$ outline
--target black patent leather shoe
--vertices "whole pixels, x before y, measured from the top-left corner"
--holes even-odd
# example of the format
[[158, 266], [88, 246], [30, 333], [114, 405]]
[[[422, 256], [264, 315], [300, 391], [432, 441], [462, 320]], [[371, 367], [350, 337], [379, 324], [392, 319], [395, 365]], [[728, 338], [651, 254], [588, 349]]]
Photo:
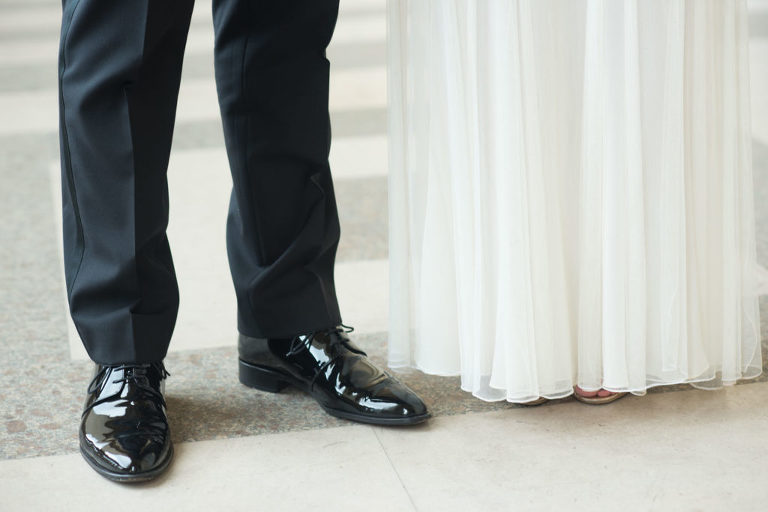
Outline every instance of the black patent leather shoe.
[[348, 336], [344, 326], [299, 336], [292, 339], [255, 338], [239, 335], [239, 376], [241, 383], [264, 391], [278, 392], [287, 386], [292, 385], [308, 393], [331, 415], [359, 422], [382, 425], [409, 425], [425, 421], [429, 416], [426, 406], [412, 390], [373, 364], [364, 352], [354, 345]]
[[166, 406], [163, 396], [164, 380], [168, 375], [162, 363], [109, 366], [97, 365], [96, 373], [88, 389], [88, 395], [81, 421], [79, 436], [81, 453], [90, 466], [103, 476], [111, 480], [121, 482], [139, 482], [149, 480], [161, 474], [170, 464], [173, 453], [166, 413]]

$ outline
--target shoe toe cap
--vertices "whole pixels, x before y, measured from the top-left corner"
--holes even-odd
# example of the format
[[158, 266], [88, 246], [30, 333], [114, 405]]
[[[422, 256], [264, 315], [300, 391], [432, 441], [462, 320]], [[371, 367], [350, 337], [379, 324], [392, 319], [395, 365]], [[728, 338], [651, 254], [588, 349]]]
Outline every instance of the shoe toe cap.
[[136, 473], [142, 473], [152, 471], [163, 464], [169, 454], [170, 442], [163, 442], [154, 441], [149, 443], [141, 452], [134, 457], [129, 471]]
[[404, 418], [426, 416], [428, 413], [427, 406], [416, 393], [395, 379], [390, 377], [385, 385], [374, 391], [371, 398], [382, 406], [383, 412], [390, 416]]
[[128, 438], [105, 440], [98, 442], [92, 439], [88, 440], [83, 444], [85, 449], [89, 454], [90, 458], [106, 469], [126, 474], [139, 474], [153, 471], [164, 464], [170, 455], [171, 447], [170, 439], [157, 439], [139, 435]]

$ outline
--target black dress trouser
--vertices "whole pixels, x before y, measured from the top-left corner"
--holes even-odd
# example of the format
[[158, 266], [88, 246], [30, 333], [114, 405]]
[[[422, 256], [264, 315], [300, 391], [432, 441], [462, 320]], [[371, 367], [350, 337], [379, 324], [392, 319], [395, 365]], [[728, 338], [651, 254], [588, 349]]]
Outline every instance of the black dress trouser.
[[[92, 360], [104, 364], [153, 362], [164, 359], [177, 315], [179, 296], [167, 235], [168, 205], [167, 171], [183, 56], [194, 0], [64, 0], [59, 72], [65, 275], [72, 318]], [[287, 337], [336, 325], [341, 322], [334, 286], [333, 270], [340, 229], [328, 159], [331, 138], [328, 111], [329, 64], [324, 55], [336, 22], [339, 0], [213, 0], [216, 82], [233, 185], [227, 228], [227, 250], [238, 303], [238, 330], [251, 337]]]

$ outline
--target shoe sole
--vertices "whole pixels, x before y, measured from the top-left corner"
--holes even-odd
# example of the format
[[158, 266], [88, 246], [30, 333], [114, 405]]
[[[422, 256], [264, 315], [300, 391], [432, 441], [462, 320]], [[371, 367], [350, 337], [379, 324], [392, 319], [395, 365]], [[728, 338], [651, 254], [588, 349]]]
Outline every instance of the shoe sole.
[[[278, 393], [288, 386], [292, 386], [306, 393], [312, 395], [304, 383], [290, 375], [279, 371], [249, 363], [239, 359], [239, 380], [243, 385], [266, 392]], [[344, 419], [369, 424], [387, 426], [416, 425], [423, 422], [431, 417], [430, 413], [400, 418], [378, 418], [365, 415], [331, 408], [317, 402], [324, 411], [333, 416]]]
[[123, 473], [110, 470], [100, 465], [90, 453], [81, 445], [80, 450], [81, 454], [87, 463], [100, 475], [109, 480], [120, 483], [139, 483], [152, 480], [159, 476], [169, 467], [174, 455], [173, 444], [169, 448], [168, 455], [161, 465], [150, 471], [138, 473]]
[[607, 397], [585, 397], [574, 391], [573, 396], [576, 400], [589, 405], [607, 405], [627, 396], [629, 394], [625, 392], [619, 392], [614, 394]]

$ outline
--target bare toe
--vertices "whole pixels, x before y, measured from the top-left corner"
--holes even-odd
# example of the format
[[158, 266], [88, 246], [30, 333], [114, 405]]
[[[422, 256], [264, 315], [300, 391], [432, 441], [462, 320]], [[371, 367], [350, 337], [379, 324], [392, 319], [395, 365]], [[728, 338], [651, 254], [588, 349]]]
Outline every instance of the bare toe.
[[575, 386], [575, 392], [579, 394], [581, 396], [587, 398], [591, 398], [597, 396], [599, 392], [597, 391], [586, 391], [579, 387], [580, 386]]

